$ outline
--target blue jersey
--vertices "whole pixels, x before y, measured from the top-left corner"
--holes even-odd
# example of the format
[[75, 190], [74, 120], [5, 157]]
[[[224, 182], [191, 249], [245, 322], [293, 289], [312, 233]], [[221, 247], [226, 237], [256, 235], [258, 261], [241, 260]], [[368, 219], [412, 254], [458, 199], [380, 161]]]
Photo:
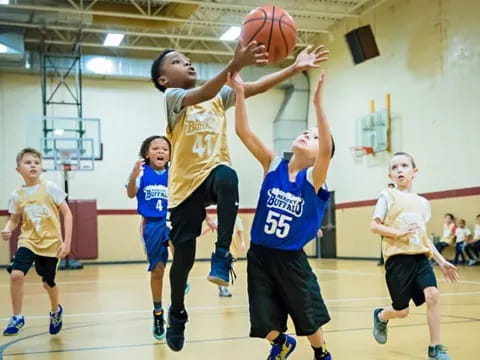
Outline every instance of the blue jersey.
[[[251, 230], [251, 242], [260, 246], [282, 250], [298, 250], [315, 237], [322, 221], [329, 197], [329, 192], [322, 188], [316, 193], [313, 184], [307, 180], [307, 168], [297, 174], [295, 182], [289, 180], [287, 160], [282, 159], [276, 168], [270, 170], [263, 181], [255, 215]], [[273, 161], [278, 162], [278, 158]]]
[[168, 168], [159, 174], [148, 165], [144, 165], [143, 174], [140, 178], [140, 181], [136, 197], [137, 199], [137, 209], [138, 213], [147, 218], [157, 218], [166, 219], [168, 204], [168, 194], [167, 190], [168, 182]]

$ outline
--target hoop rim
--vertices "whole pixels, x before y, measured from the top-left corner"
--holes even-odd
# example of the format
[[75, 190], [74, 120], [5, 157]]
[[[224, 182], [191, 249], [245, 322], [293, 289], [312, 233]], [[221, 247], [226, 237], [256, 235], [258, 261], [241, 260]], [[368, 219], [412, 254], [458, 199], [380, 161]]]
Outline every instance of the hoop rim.
[[353, 151], [351, 152], [360, 156], [370, 155], [374, 155], [375, 153], [372, 146], [351, 146], [349, 151]]

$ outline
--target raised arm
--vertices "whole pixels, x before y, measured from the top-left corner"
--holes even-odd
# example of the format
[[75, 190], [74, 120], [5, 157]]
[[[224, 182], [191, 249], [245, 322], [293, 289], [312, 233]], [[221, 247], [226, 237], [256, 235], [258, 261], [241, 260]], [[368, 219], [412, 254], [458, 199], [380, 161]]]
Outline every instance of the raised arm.
[[134, 165], [132, 172], [131, 172], [127, 186], [127, 196], [130, 198], [134, 198], [136, 195], [138, 190], [137, 187], [136, 180], [143, 168], [145, 162], [142, 158], [141, 160], [137, 160]]
[[328, 59], [328, 51], [324, 50], [323, 46], [319, 46], [312, 51], [312, 47], [310, 44], [301, 52], [298, 55], [295, 62], [289, 66], [283, 69], [268, 75], [264, 76], [253, 82], [248, 82], [244, 84], [246, 98], [257, 94], [262, 93], [286, 80], [287, 79], [303, 71], [319, 67], [318, 64]]
[[322, 71], [315, 90], [313, 100], [317, 123], [318, 133], [318, 148], [314, 164], [312, 171], [313, 183], [315, 190], [317, 191], [322, 187], [325, 182], [332, 152], [332, 140], [328, 122], [325, 113], [323, 105], [323, 87], [325, 80], [325, 73]]
[[183, 100], [183, 106], [188, 106], [197, 104], [208, 100], [216, 96], [226, 81], [228, 73], [238, 72], [247, 65], [259, 64], [266, 64], [268, 55], [265, 51], [265, 45], [257, 45], [257, 41], [252, 41], [246, 46], [241, 45], [243, 44], [239, 40], [232, 60], [216, 76], [210, 79], [200, 86], [187, 91]]
[[268, 148], [250, 128], [246, 111], [245, 98], [244, 90], [242, 81], [238, 74], [231, 75], [229, 72], [228, 76], [227, 83], [235, 92], [235, 127], [236, 133], [247, 148], [260, 163], [264, 170], [264, 174], [266, 174], [271, 163], [275, 155], [272, 150]]

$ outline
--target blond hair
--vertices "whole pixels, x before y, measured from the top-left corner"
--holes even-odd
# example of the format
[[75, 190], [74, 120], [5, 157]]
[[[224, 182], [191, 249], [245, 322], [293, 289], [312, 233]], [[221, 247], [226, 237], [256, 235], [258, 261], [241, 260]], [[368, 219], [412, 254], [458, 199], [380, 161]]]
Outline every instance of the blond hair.
[[22, 159], [25, 154], [32, 154], [42, 160], [42, 153], [37, 150], [33, 148], [28, 147], [23, 149], [17, 154], [16, 159], [17, 167], [19, 166]]

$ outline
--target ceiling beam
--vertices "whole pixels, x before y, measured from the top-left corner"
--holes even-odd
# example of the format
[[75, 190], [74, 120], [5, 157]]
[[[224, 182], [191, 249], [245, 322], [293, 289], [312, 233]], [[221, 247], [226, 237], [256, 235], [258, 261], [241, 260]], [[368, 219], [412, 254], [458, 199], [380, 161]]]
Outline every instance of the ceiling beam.
[[[7, 26], [29, 28], [43, 29], [55, 31], [71, 31], [78, 32], [80, 29], [82, 33], [88, 33], [105, 34], [111, 32], [111, 29], [93, 28], [81, 28], [56, 25], [51, 25], [35, 24], [12, 22], [0, 21], [0, 26]], [[123, 31], [122, 33], [128, 36], [135, 36], [149, 38], [181, 39], [188, 40], [204, 41], [222, 43], [227, 43], [221, 40], [217, 37], [192, 35], [177, 34], [155, 33], [148, 33], [132, 31]], [[309, 44], [302, 42], [297, 42], [296, 46], [303, 47]]]
[[[193, 23], [198, 25], [211, 26], [222, 26], [222, 27], [234, 25], [239, 25], [239, 22], [229, 22], [207, 21], [195, 19], [187, 19], [165, 16], [156, 16], [144, 15], [136, 13], [130, 13], [107, 11], [90, 10], [70, 8], [49, 6], [10, 4], [12, 5], [0, 5], [0, 9], [7, 8], [31, 11], [69, 13], [79, 15], [94, 15], [112, 17], [116, 17], [158, 21], [184, 23]], [[330, 31], [326, 29], [297, 28], [297, 32], [322, 33], [330, 33]]]
[[[323, 11], [316, 9], [311, 8], [309, 9], [292, 9], [290, 8], [286, 11], [292, 16], [304, 16], [313, 17], [330, 18], [334, 19], [347, 17], [350, 18], [358, 18], [360, 15], [343, 12], [333, 12]], [[225, 3], [193, 0], [175, 0], [174, 3], [185, 4], [198, 5], [202, 7], [221, 9], [230, 10], [236, 10], [248, 12], [252, 10], [255, 7], [251, 5], [242, 5], [230, 3]], [[167, 3], [172, 1], [167, 1], [153, 1], [156, 3]]]

